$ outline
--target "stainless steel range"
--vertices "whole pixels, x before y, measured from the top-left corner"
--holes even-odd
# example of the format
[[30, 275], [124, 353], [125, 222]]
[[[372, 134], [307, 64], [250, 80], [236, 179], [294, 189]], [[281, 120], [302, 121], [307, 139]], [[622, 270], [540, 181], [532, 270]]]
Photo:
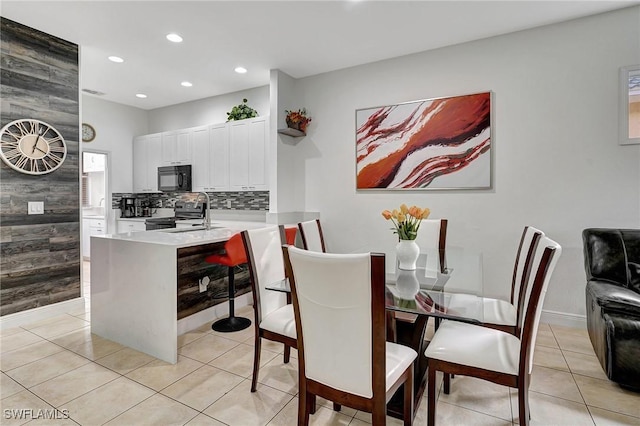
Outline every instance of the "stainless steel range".
[[176, 221], [179, 221], [191, 219], [203, 219], [207, 207], [206, 203], [186, 202], [176, 202], [174, 210], [174, 217], [168, 217], [150, 218], [145, 221], [146, 230], [153, 230], [171, 228], [176, 228]]

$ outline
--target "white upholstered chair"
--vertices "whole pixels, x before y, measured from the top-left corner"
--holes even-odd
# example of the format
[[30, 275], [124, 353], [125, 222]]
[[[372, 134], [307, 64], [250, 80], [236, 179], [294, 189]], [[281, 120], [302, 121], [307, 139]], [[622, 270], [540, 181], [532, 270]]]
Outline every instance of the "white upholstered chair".
[[296, 347], [296, 329], [294, 317], [293, 306], [287, 303], [285, 293], [265, 289], [265, 286], [283, 280], [285, 276], [285, 269], [283, 257], [282, 246], [286, 241], [284, 226], [274, 226], [241, 232], [246, 251], [250, 277], [251, 287], [254, 300], [255, 330], [254, 360], [251, 392], [256, 392], [260, 362], [261, 338], [284, 343], [284, 363], [289, 362], [291, 347]]
[[302, 222], [298, 223], [298, 226], [304, 249], [317, 252], [326, 252], [326, 249], [321, 226], [319, 219]]
[[323, 397], [336, 403], [372, 413], [373, 425], [384, 425], [386, 421], [386, 404], [400, 386], [404, 384], [404, 425], [412, 425], [413, 413], [413, 364], [417, 354], [412, 348], [385, 341], [385, 277], [384, 254], [328, 254], [288, 247], [285, 251], [285, 258], [291, 283], [298, 338], [299, 390], [298, 425], [308, 425], [310, 412], [316, 395]]
[[507, 332], [481, 326], [447, 320], [442, 322], [425, 352], [429, 367], [427, 385], [427, 420], [429, 426], [435, 425], [436, 393], [435, 384], [437, 371], [475, 377], [518, 389], [519, 418], [520, 424], [526, 426], [529, 422], [528, 390], [533, 363], [533, 353], [542, 307], [552, 273], [561, 254], [561, 246], [547, 237], [541, 237], [531, 263], [531, 273], [524, 289], [523, 304], [525, 310], [517, 325], [522, 331], [520, 338]]

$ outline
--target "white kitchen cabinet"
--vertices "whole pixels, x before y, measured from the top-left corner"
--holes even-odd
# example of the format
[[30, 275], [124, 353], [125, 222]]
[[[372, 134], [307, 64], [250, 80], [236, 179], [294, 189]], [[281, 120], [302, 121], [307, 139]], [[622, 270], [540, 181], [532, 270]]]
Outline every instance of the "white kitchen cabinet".
[[229, 190], [229, 128], [227, 124], [219, 124], [200, 129], [193, 133], [193, 168], [192, 172], [193, 186], [193, 191], [219, 192]]
[[151, 134], [138, 137], [134, 139], [133, 148], [133, 192], [137, 193], [146, 192], [158, 192], [157, 181], [157, 169], [161, 164], [161, 134]]
[[229, 187], [231, 191], [264, 190], [268, 189], [267, 155], [268, 131], [267, 117], [259, 117], [250, 119], [229, 123]]
[[118, 234], [123, 233], [142, 231], [146, 231], [146, 226], [144, 221], [134, 220], [118, 219], [116, 225]]
[[210, 183], [209, 174], [210, 167], [209, 158], [210, 153], [209, 138], [209, 128], [205, 126], [206, 127], [194, 128], [193, 130], [191, 139], [192, 141], [192, 191], [196, 192], [207, 191], [209, 190]]
[[167, 166], [191, 164], [192, 138], [193, 129], [182, 129], [182, 130], [166, 132], [162, 133], [161, 152], [162, 150], [162, 165]]
[[90, 218], [83, 218], [83, 238], [82, 255], [86, 258], [90, 258], [90, 237], [96, 235], [102, 235], [106, 234], [106, 222], [104, 219]]

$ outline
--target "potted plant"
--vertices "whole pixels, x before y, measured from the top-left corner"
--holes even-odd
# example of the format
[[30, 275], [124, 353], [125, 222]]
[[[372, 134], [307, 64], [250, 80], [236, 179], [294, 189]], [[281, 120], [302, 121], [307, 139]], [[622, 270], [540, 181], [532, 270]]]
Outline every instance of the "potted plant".
[[288, 127], [294, 129], [298, 130], [306, 134], [306, 129], [308, 124], [312, 121], [311, 117], [307, 117], [307, 113], [305, 107], [296, 111], [292, 110], [285, 110], [286, 115], [285, 120]]
[[228, 117], [227, 121], [237, 120], [241, 120], [249, 118], [258, 117], [258, 112], [254, 109], [247, 105], [248, 100], [244, 97], [242, 104], [233, 107], [231, 111], [227, 113]]

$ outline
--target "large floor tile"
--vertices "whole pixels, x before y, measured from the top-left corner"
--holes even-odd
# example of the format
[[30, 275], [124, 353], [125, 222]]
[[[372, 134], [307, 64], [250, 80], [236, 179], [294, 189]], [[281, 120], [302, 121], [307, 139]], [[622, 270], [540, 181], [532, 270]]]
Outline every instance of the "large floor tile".
[[52, 413], [55, 408], [27, 390], [24, 390], [2, 399], [1, 403], [2, 409], [2, 425], [20, 425], [31, 421], [37, 417], [40, 410], [45, 410]]
[[561, 350], [543, 346], [536, 345], [534, 352], [534, 364], [544, 367], [565, 371], [569, 371], [569, 368]]
[[[353, 417], [340, 412], [336, 412], [322, 406], [317, 408], [316, 413], [312, 415], [310, 415], [309, 424], [312, 425], [332, 426], [349, 425]], [[268, 424], [268, 426], [288, 426], [297, 424], [298, 406], [298, 399], [294, 397]]]
[[537, 333], [535, 342], [536, 346], [542, 346], [554, 348], [559, 349], [559, 347], [555, 337], [552, 332], [550, 328], [539, 328]]
[[[559, 398], [535, 392], [529, 391], [530, 426], [564, 425], [579, 426], [593, 426], [593, 422], [589, 413], [585, 405]], [[519, 423], [519, 411], [517, 394], [517, 390], [511, 390], [512, 398], [512, 406], [514, 422]]]
[[13, 329], [10, 333], [5, 335], [3, 330], [2, 338], [0, 336], [0, 351], [3, 353], [19, 349], [25, 346], [31, 345], [35, 343], [42, 342], [43, 338], [21, 328]]
[[244, 342], [249, 339], [255, 339], [255, 328], [253, 322], [254, 317], [252, 312], [251, 316], [244, 316], [252, 321], [251, 326], [243, 330], [227, 333], [218, 332], [214, 330], [210, 330], [212, 334], [215, 335], [239, 342]]
[[48, 341], [43, 340], [27, 346], [24, 346], [19, 349], [3, 353], [0, 359], [0, 369], [5, 372], [6, 372], [46, 357], [64, 350], [65, 349]]
[[199, 411], [203, 410], [212, 404], [245, 380], [241, 377], [208, 365], [204, 366], [187, 375], [161, 391], [161, 393], [170, 397]]
[[[435, 421], [436, 425], [459, 425], [470, 426], [474, 425], [483, 426], [507, 426], [513, 424], [509, 421], [475, 411], [455, 405], [450, 404], [439, 400], [436, 406]], [[426, 425], [427, 412], [426, 405], [426, 400], [415, 416], [414, 425]], [[352, 423], [354, 426], [356, 423]]]
[[[92, 425], [103, 424], [119, 415], [153, 395], [154, 391], [131, 380], [125, 377], [121, 377], [95, 389], [65, 404], [65, 408], [67, 408], [72, 419], [83, 425]], [[144, 419], [139, 419], [139, 421], [144, 421]]]
[[192, 342], [209, 334], [211, 334], [211, 329], [207, 326], [203, 326], [185, 333], [178, 336], [177, 340], [177, 344], [178, 348], [180, 348]]
[[[216, 367], [244, 377], [248, 377], [252, 375], [253, 369], [254, 347], [246, 344], [240, 344], [212, 361], [209, 364]], [[279, 359], [283, 361], [282, 354], [272, 352], [262, 348], [260, 356], [260, 364], [261, 368], [274, 359]], [[290, 363], [297, 365], [297, 361], [291, 359]]]
[[[261, 349], [266, 349], [272, 352], [276, 352], [281, 353], [284, 351], [284, 344], [282, 343], [266, 339], [263, 338], [261, 344]], [[255, 337], [251, 337], [243, 342], [248, 345], [254, 346], [255, 342]]]
[[69, 333], [52, 338], [50, 341], [63, 347], [68, 348], [76, 347], [88, 341], [92, 340], [93, 337], [98, 337], [91, 334], [91, 329], [90, 324], [84, 327], [73, 331]]
[[568, 351], [577, 352], [590, 355], [594, 355], [594, 351], [586, 329], [571, 328], [552, 325], [551, 328], [560, 348], [564, 351]]
[[294, 398], [291, 395], [267, 386], [259, 386], [256, 392], [250, 392], [250, 380], [245, 380], [206, 409], [203, 413], [231, 426], [260, 425], [266, 425], [287, 404]]
[[564, 356], [572, 373], [580, 375], [588, 376], [604, 380], [608, 380], [608, 379], [602, 368], [598, 359], [595, 355], [590, 355], [567, 351], [564, 352]]
[[207, 363], [220, 356], [240, 344], [238, 342], [221, 337], [209, 334], [201, 338], [178, 349], [178, 354], [194, 359], [203, 363]]
[[61, 314], [63, 315], [58, 315], [54, 317], [46, 318], [23, 325], [21, 327], [27, 330], [30, 330], [44, 326], [50, 325], [54, 324], [58, 322], [63, 322], [69, 319], [71, 317], [67, 314]]
[[161, 425], [165, 426], [174, 425], [183, 425], [196, 417], [199, 413], [191, 408], [160, 394], [156, 394], [121, 414], [107, 423], [105, 425], [141, 425]]
[[6, 373], [23, 386], [29, 388], [55, 377], [73, 370], [91, 361], [70, 351], [64, 350], [34, 362], [12, 370]]
[[447, 395], [441, 392], [438, 400], [444, 402], [503, 419], [511, 422], [511, 412], [509, 388], [486, 381], [471, 377], [461, 376], [456, 376], [451, 381], [450, 395]]
[[576, 402], [585, 404], [583, 399], [573, 377], [570, 373], [562, 371], [534, 365], [531, 376], [530, 391], [538, 392]]
[[92, 334], [91, 340], [90, 340], [68, 349], [82, 356], [94, 361], [98, 359], [106, 357], [108, 355], [112, 354], [125, 348], [123, 345], [103, 338]]
[[125, 348], [97, 360], [95, 362], [105, 367], [124, 375], [155, 360], [155, 358], [151, 356], [131, 348], [125, 347]]
[[640, 393], [633, 392], [622, 388], [613, 382], [606, 380], [601, 380], [585, 376], [575, 375], [575, 380], [587, 405], [612, 411], [636, 417], [640, 417]]
[[596, 426], [636, 426], [640, 425], [640, 418], [628, 416], [618, 413], [594, 407], [588, 407], [591, 414], [593, 420]]
[[44, 338], [49, 339], [86, 327], [89, 323], [82, 319], [68, 315], [65, 318], [51, 323], [30, 329], [31, 332]]
[[177, 364], [170, 364], [157, 359], [147, 364], [132, 371], [125, 376], [155, 390], [159, 391], [199, 368], [204, 364], [186, 357], [179, 356]]
[[263, 366], [261, 366], [258, 377], [258, 383], [272, 387], [295, 396], [298, 392], [298, 376], [297, 363], [294, 359], [292, 363], [291, 360], [286, 365], [280, 355], [276, 357]]
[[30, 390], [47, 402], [57, 407], [61, 407], [64, 404], [94, 389], [118, 378], [118, 374], [106, 368], [94, 363], [89, 363], [71, 371], [35, 386]]
[[15, 394], [26, 389], [4, 373], [0, 373], [0, 400]]
[[200, 414], [184, 425], [186, 426], [225, 426], [224, 423], [218, 421], [204, 414]]
[[[333, 402], [332, 402], [321, 397], [317, 397], [316, 400], [316, 407], [323, 407], [328, 409], [333, 410]], [[354, 409], [350, 407], [342, 406], [340, 412], [340, 413], [348, 416], [351, 417], [355, 416], [357, 410]]]

